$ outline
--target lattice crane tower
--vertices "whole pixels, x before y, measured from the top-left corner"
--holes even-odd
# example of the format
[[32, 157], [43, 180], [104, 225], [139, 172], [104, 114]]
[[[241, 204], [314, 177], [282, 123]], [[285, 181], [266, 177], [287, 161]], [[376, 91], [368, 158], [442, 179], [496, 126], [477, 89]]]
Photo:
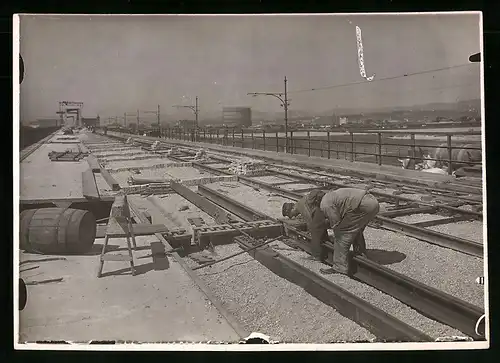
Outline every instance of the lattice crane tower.
[[[81, 117], [82, 109], [84, 104], [83, 102], [65, 101], [59, 101], [59, 111], [56, 113], [60, 115], [61, 124], [68, 126], [81, 126]], [[70, 118], [72, 119], [70, 123]]]

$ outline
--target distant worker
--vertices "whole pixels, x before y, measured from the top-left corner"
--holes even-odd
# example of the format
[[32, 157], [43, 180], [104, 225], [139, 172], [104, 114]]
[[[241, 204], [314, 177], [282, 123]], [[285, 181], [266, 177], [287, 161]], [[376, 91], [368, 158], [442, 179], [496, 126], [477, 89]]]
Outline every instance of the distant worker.
[[[321, 272], [327, 274], [336, 273], [349, 274], [348, 252], [352, 244], [355, 253], [364, 255], [366, 252], [366, 242], [364, 236], [364, 231], [367, 224], [375, 218], [379, 211], [379, 203], [376, 198], [365, 189], [349, 188], [340, 188], [324, 194], [318, 203], [318, 196], [324, 192], [314, 191], [297, 202], [293, 208], [283, 206], [283, 215], [293, 217], [298, 212], [304, 216], [301, 210], [300, 204], [308, 204], [308, 211], [315, 211], [320, 210], [327, 219], [326, 228], [333, 230], [334, 240], [334, 251], [332, 268], [328, 269], [322, 269]], [[308, 224], [313, 235], [313, 228], [318, 228], [318, 231], [314, 231], [314, 234], [328, 235], [326, 231], [319, 232], [320, 225], [318, 221], [314, 224], [311, 218], [305, 216], [306, 222], [309, 218]], [[323, 238], [312, 239], [312, 243], [321, 244]], [[310, 197], [311, 193], [315, 193], [315, 197]], [[317, 245], [312, 249], [317, 250]]]

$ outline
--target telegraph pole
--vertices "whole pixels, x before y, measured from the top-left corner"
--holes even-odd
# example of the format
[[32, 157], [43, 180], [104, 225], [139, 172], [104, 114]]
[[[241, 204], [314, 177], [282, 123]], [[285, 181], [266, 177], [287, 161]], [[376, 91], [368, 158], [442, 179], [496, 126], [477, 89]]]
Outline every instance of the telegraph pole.
[[125, 127], [127, 127], [127, 116], [134, 116], [134, 114], [130, 114], [124, 113], [124, 117]]
[[[157, 108], [157, 110], [155, 111], [145, 110], [141, 111], [145, 114], [155, 114], [157, 119], [157, 122], [160, 133], [161, 134], [160, 116], [160, 106], [158, 103]], [[140, 110], [137, 110], [137, 114], [139, 115]]]
[[291, 99], [288, 99], [287, 90], [287, 79], [285, 75], [284, 80], [284, 93], [262, 92], [256, 92], [248, 93], [246, 94], [255, 97], [260, 95], [267, 96], [271, 96], [276, 98], [281, 101], [281, 105], [284, 109], [285, 132], [285, 151], [287, 154], [289, 150], [288, 145], [288, 107], [290, 104]]
[[187, 108], [191, 109], [194, 113], [195, 115], [196, 127], [198, 127], [199, 108], [198, 105], [198, 96], [196, 96], [195, 101], [195, 105], [174, 105], [171, 107], [180, 108]]
[[284, 91], [285, 89], [284, 98], [284, 103], [285, 121], [285, 152], [288, 153], [288, 106], [287, 87], [287, 79], [285, 75], [284, 80]]
[[195, 103], [195, 113], [196, 127], [198, 127], [198, 96], [196, 96]]
[[158, 105], [157, 110], [157, 118], [158, 126], [160, 129], [161, 132], [160, 117], [160, 105]]

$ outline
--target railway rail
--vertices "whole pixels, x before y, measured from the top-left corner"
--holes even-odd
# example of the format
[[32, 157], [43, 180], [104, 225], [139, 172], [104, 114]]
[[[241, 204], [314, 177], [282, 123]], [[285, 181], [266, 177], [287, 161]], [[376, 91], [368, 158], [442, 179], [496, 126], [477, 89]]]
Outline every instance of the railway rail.
[[[408, 224], [390, 218], [426, 212], [438, 212], [452, 214], [450, 218], [443, 218], [442, 224], [460, 220], [482, 219], [480, 194], [474, 189], [470, 193], [446, 189], [432, 189], [423, 186], [399, 183], [395, 186], [410, 194], [434, 195], [435, 201], [429, 202], [375, 190], [394, 186], [394, 182], [375, 180], [367, 180], [374, 184], [371, 192], [386, 203], [390, 204], [391, 208], [377, 217], [376, 226], [414, 237], [426, 242], [448, 248], [478, 257], [482, 257], [484, 253], [482, 245], [476, 242], [448, 235], [427, 229], [432, 223]], [[392, 296], [432, 319], [453, 327], [478, 340], [484, 339], [473, 330], [476, 323], [484, 313], [482, 309], [382, 266], [361, 256], [354, 256], [354, 278]], [[428, 336], [415, 330], [377, 310], [313, 272], [308, 270], [270, 248], [260, 248], [254, 250], [251, 255], [273, 271], [289, 278], [323, 301], [327, 301], [344, 315], [369, 328], [383, 339], [392, 339], [429, 340]], [[203, 185], [199, 185], [197, 193], [187, 195], [186, 191], [179, 193], [215, 218], [220, 218], [221, 208], [246, 221], [265, 220], [275, 220], [268, 215], [253, 209]], [[282, 175], [291, 181], [280, 185], [306, 182], [317, 187], [339, 188], [347, 184], [336, 182], [335, 177], [321, 172], [310, 170], [305, 172], [318, 177], [314, 178], [285, 171], [288, 167], [280, 165], [270, 167], [265, 175]], [[227, 159], [211, 155], [207, 163], [192, 160], [196, 151], [183, 148], [178, 156], [168, 155], [169, 159], [180, 162], [190, 161], [193, 167], [214, 174], [232, 175], [225, 167], [220, 168], [210, 167], [211, 163], [230, 164]], [[300, 198], [306, 190], [297, 191], [283, 189], [278, 185], [258, 181], [247, 176], [238, 176], [238, 182], [257, 188], [261, 188], [293, 200]], [[308, 252], [308, 234], [292, 226], [285, 223], [285, 229], [292, 245]], [[243, 248], [251, 248], [252, 242], [242, 237], [238, 237], [234, 240]], [[366, 183], [366, 178], [351, 178], [349, 184]], [[151, 145], [152, 141], [134, 137], [135, 141], [145, 145]], [[472, 210], [461, 209], [462, 204], [472, 206]], [[162, 144], [169, 146], [176, 145], [161, 140]], [[124, 137], [109, 136], [124, 141]], [[331, 250], [332, 246], [326, 243], [326, 248]], [[439, 220], [433, 223], [440, 224]]]
[[[433, 225], [446, 224], [452, 221], [475, 219], [482, 220], [482, 213], [476, 210], [482, 209], [482, 201], [460, 195], [450, 205], [450, 196], [446, 193], [444, 201], [428, 202], [404, 196], [382, 192], [372, 188], [370, 192], [381, 200], [393, 202], [398, 210], [386, 214], [382, 213], [375, 218], [379, 225], [389, 230], [400, 233], [434, 244], [478, 257], [483, 257], [484, 253], [482, 244], [473, 241], [427, 229], [419, 225], [415, 225], [398, 221], [391, 217], [415, 214], [432, 211], [443, 211], [453, 214], [450, 219], [446, 219], [433, 221]], [[279, 175], [287, 177], [290, 181], [285, 184], [292, 184], [302, 181], [324, 189], [346, 187], [346, 184], [330, 181], [325, 173], [307, 172], [322, 178], [322, 179], [281, 171], [276, 167], [269, 167], [267, 175]], [[278, 194], [295, 200], [302, 197], [301, 193], [285, 190], [270, 184], [253, 180], [247, 177], [239, 176], [240, 181], [264, 188]], [[229, 171], [218, 168], [214, 168], [199, 162], [193, 162], [193, 166], [215, 174], [233, 175]], [[410, 192], [428, 194], [428, 188], [413, 187]], [[460, 209], [455, 205], [471, 205], [474, 209]], [[216, 161], [229, 164], [227, 160], [215, 157]], [[186, 161], [177, 157], [177, 161]], [[194, 151], [186, 154], [193, 155]], [[349, 183], [356, 185], [356, 181]], [[403, 201], [403, 208], [399, 209]], [[443, 197], [442, 193], [439, 197]]]

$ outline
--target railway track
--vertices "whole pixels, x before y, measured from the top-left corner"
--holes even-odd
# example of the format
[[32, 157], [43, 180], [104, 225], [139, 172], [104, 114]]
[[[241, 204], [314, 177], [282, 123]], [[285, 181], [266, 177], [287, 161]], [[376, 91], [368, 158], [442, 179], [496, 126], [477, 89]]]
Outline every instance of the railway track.
[[[377, 219], [375, 226], [465, 254], [481, 258], [484, 252], [480, 243], [434, 231], [425, 227], [439, 225], [439, 221], [429, 221], [411, 224], [398, 221], [393, 218], [422, 213], [441, 213], [447, 215], [441, 223], [452, 223], [457, 221], [482, 220], [482, 214], [478, 211], [483, 207], [478, 194], [444, 189], [431, 189], [425, 186], [400, 184], [395, 186], [410, 196], [406, 197], [398, 193], [388, 193], [381, 190], [395, 187], [393, 182], [372, 179], [372, 193], [389, 206]], [[304, 288], [312, 295], [336, 309], [343, 315], [369, 330], [382, 340], [429, 341], [430, 337], [359, 298], [273, 249], [273, 247], [255, 249], [251, 255], [270, 270]], [[396, 299], [429, 318], [454, 328], [478, 341], [484, 338], [476, 333], [475, 324], [484, 313], [483, 309], [452, 296], [360, 256], [353, 256], [355, 270], [354, 279]], [[288, 166], [270, 166], [263, 177], [283, 177], [289, 180], [278, 185], [264, 182], [248, 176], [238, 176], [238, 183], [257, 189], [261, 189], [292, 200], [297, 200], [311, 189], [289, 190], [281, 187], [288, 184], [309, 183], [314, 188], [335, 188], [344, 186], [343, 178], [312, 170], [303, 171], [316, 177], [300, 175]], [[199, 185], [197, 192], [190, 193], [183, 189], [179, 194], [192, 202], [214, 218], [224, 210], [244, 221], [267, 220], [278, 221], [273, 217], [203, 185]], [[196, 150], [184, 148], [176, 155], [167, 157], [179, 163], [188, 162], [194, 168], [213, 175], [231, 175], [227, 168], [230, 162], [225, 158], [211, 155], [206, 163], [193, 160]], [[292, 246], [308, 252], [309, 235], [295, 226], [284, 224], [288, 239], [283, 241]], [[238, 236], [234, 241], [242, 248], [252, 247], [252, 241]], [[348, 185], [366, 184], [366, 179], [351, 177]], [[419, 195], [433, 196], [432, 201], [424, 201], [414, 197]], [[149, 146], [153, 141], [134, 138], [136, 142]], [[217, 168], [209, 165], [223, 164]], [[460, 209], [465, 205], [472, 209]], [[162, 144], [173, 145], [169, 143], [162, 140]], [[327, 244], [328, 250], [333, 247]]]

